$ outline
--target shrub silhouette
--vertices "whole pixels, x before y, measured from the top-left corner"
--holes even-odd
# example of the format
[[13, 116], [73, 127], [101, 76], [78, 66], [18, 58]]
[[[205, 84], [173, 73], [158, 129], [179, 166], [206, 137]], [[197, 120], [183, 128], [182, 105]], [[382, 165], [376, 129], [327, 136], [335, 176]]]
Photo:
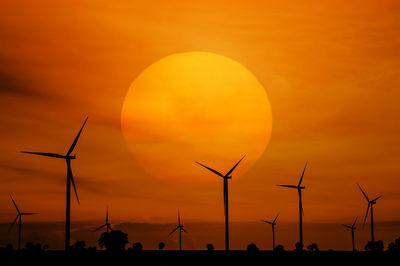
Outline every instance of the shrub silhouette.
[[140, 242], [136, 242], [132, 245], [132, 249], [135, 251], [141, 251], [143, 250], [143, 246]]
[[274, 250], [276, 252], [281, 253], [285, 251], [283, 245], [277, 245]]
[[114, 231], [107, 232], [103, 232], [98, 240], [98, 243], [101, 248], [105, 248], [109, 251], [115, 252], [125, 250], [125, 246], [129, 243], [127, 234], [119, 230], [112, 230]]
[[214, 249], [214, 248], [213, 244], [208, 243], [207, 245], [206, 243], [206, 249], [209, 251], [213, 251]]
[[299, 242], [298, 241], [295, 245], [295, 251], [303, 251], [304, 246], [303, 248], [303, 246], [304, 245]]
[[382, 252], [384, 248], [382, 239], [378, 241], [367, 241], [369, 242], [365, 245], [364, 249], [368, 251], [377, 252]]
[[247, 248], [247, 252], [251, 253], [255, 253], [259, 251], [259, 248], [253, 243], [252, 243], [248, 245]]
[[400, 252], [400, 237], [398, 238], [393, 242], [391, 242], [388, 246], [388, 250], [391, 252]]
[[76, 241], [71, 247], [71, 249], [76, 250], [82, 250], [84, 249], [86, 245], [85, 241]]
[[165, 246], [165, 243], [164, 242], [160, 242], [158, 245], [159, 250], [163, 250]]
[[318, 245], [315, 243], [310, 244], [312, 245], [307, 246], [307, 250], [312, 251], [314, 252], [319, 251]]

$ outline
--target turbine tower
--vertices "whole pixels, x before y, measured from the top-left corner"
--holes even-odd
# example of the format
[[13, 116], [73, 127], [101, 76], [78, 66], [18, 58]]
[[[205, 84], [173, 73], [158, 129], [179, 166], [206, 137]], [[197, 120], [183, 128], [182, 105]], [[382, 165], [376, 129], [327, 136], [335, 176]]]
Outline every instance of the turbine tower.
[[183, 224], [181, 224], [180, 217], [180, 213], [178, 208], [178, 226], [171, 231], [168, 236], [168, 237], [174, 233], [175, 231], [179, 229], [179, 249], [181, 252], [182, 248], [182, 231], [188, 234], [188, 233], [184, 228]]
[[345, 227], [351, 230], [352, 238], [352, 245], [353, 251], [356, 251], [355, 246], [354, 235], [354, 231], [356, 228], [355, 226], [358, 216], [357, 216], [354, 221], [352, 225], [351, 226], [349, 225], [341, 224]]
[[37, 155], [62, 159], [66, 160], [67, 170], [66, 195], [66, 212], [65, 235], [65, 250], [68, 250], [70, 246], [70, 204], [71, 190], [70, 186], [72, 182], [72, 184], [78, 204], [80, 203], [79, 200], [71, 168], [71, 160], [76, 159], [76, 155], [71, 155], [75, 147], [83, 129], [88, 119], [87, 117], [83, 124], [73, 142], [66, 154], [67, 155], [62, 155], [54, 153], [32, 152], [22, 151], [20, 152], [25, 153]]
[[369, 200], [368, 196], [366, 194], [358, 183], [357, 184], [368, 203], [368, 205], [365, 216], [363, 224], [364, 227], [368, 214], [369, 210], [370, 211], [371, 223], [371, 241], [375, 242], [374, 237], [374, 229], [373, 212], [373, 206], [379, 198], [383, 197], [381, 196], [379, 196], [372, 200]]
[[301, 186], [301, 185], [304, 175], [308, 162], [306, 162], [306, 163], [299, 181], [297, 185], [276, 185], [279, 186], [284, 187], [297, 189], [298, 193], [299, 201], [299, 238], [300, 238], [299, 242], [303, 248], [303, 235], [302, 218], [303, 214], [304, 216], [304, 211], [302, 205], [302, 190], [305, 189], [305, 186]]
[[39, 213], [32, 213], [20, 212], [20, 211], [12, 196], [10, 193], [10, 197], [17, 211], [17, 215], [10, 226], [9, 231], [9, 233], [17, 221], [18, 219], [18, 250], [22, 249], [21, 248], [21, 238], [22, 220], [22, 216], [25, 215], [34, 215]]
[[97, 231], [103, 228], [104, 227], [106, 227], [106, 232], [109, 233], [107, 232], [112, 231], [111, 224], [109, 222], [109, 218], [108, 205], [107, 207], [106, 216], [106, 220], [105, 224], [104, 224], [93, 231]]
[[223, 178], [223, 192], [224, 204], [225, 224], [225, 250], [229, 250], [229, 221], [228, 200], [228, 180], [232, 178], [230, 175], [235, 169], [240, 162], [242, 161], [245, 156], [243, 156], [233, 167], [228, 173], [224, 175], [219, 172], [200, 163], [196, 161], [196, 163], [209, 170], [219, 176]]
[[272, 222], [264, 220], [261, 220], [261, 221], [266, 223], [272, 225], [272, 245], [273, 249], [272, 249], [274, 252], [275, 248], [275, 229], [276, 221], [279, 215], [279, 213], [278, 213]]

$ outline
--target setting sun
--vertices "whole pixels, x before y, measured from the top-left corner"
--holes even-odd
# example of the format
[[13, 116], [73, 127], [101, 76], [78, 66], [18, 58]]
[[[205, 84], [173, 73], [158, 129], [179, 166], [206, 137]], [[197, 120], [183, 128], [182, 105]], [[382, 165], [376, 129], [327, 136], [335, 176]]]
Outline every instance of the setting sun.
[[271, 110], [267, 95], [263, 87], [253, 74], [238, 62], [218, 54], [203, 52], [190, 52], [171, 55], [161, 59], [144, 70], [132, 84], [125, 99], [122, 112], [122, 129], [131, 152], [144, 169], [157, 178], [179, 181], [206, 181], [215, 178], [205, 174], [203, 170], [193, 166], [194, 159], [209, 162], [216, 167], [226, 170], [243, 155], [247, 155], [246, 162], [237, 172], [239, 176], [251, 167], [264, 151], [270, 138], [271, 130]]

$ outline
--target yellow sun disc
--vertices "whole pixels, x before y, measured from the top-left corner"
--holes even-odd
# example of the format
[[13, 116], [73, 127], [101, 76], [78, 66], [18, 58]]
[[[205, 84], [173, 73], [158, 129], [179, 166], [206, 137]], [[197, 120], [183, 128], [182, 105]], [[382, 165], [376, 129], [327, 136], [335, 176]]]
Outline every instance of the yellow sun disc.
[[224, 174], [245, 154], [246, 157], [233, 173], [234, 179], [242, 175], [252, 166], [265, 150], [270, 138], [272, 122], [271, 109], [267, 95], [263, 87], [254, 75], [241, 64], [229, 58], [217, 54], [205, 52], [189, 52], [170, 55], [161, 59], [144, 70], [131, 85], [125, 98], [121, 115], [122, 130], [129, 148], [131, 152], [142, 167], [153, 176], [164, 180], [184, 182], [210, 182], [219, 177], [194, 163], [198, 161]]

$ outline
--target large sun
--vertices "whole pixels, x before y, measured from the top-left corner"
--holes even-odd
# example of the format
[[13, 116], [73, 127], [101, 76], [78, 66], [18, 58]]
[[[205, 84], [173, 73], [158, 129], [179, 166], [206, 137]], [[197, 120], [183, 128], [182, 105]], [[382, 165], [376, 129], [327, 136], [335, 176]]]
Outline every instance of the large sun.
[[206, 182], [218, 178], [193, 162], [199, 161], [225, 174], [242, 156], [247, 156], [233, 174], [234, 179], [242, 175], [251, 168], [264, 151], [270, 139], [272, 120], [270, 104], [264, 88], [252, 73], [239, 63], [227, 57], [207, 52], [188, 52], [171, 55], [161, 59], [144, 70], [131, 85], [125, 98], [121, 116], [122, 130], [131, 152], [142, 167], [153, 176], [164, 180], [184, 182]]

